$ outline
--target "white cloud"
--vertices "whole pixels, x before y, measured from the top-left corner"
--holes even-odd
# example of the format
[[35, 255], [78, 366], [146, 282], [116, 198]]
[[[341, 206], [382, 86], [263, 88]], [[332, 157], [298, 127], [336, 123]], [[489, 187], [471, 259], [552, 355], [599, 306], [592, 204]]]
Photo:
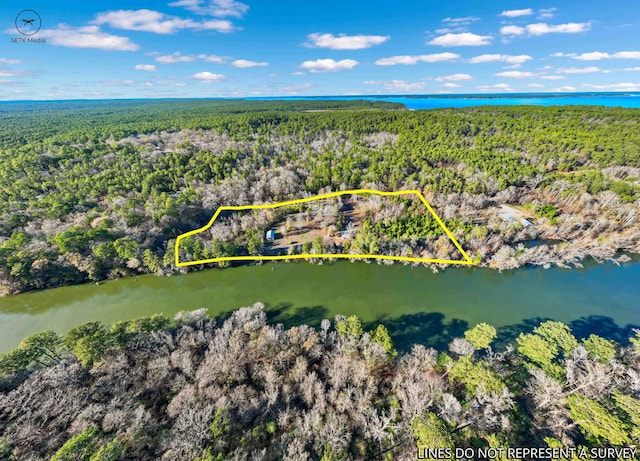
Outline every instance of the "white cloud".
[[572, 56], [574, 59], [581, 60], [589, 61], [592, 60], [600, 60], [602, 59], [611, 57], [608, 53], [598, 52], [592, 52], [590, 53], [584, 53], [580, 55]]
[[354, 35], [350, 36], [345, 34], [340, 34], [337, 36], [327, 33], [323, 34], [317, 33], [313, 33], [306, 36], [309, 40], [308, 46], [312, 47], [325, 48], [336, 50], [356, 50], [369, 48], [383, 43], [390, 39], [390, 36], [372, 35]]
[[46, 38], [48, 43], [60, 46], [79, 48], [93, 48], [105, 50], [135, 51], [140, 48], [138, 44], [134, 43], [127, 37], [114, 35], [103, 32], [96, 26], [88, 26], [75, 28], [65, 25], [59, 25], [57, 29], [40, 30], [39, 36]]
[[531, 72], [513, 71], [504, 71], [506, 72], [502, 72], [494, 74], [494, 76], [506, 78], [531, 78], [536, 76], [537, 75]]
[[505, 26], [500, 29], [500, 33], [503, 35], [522, 35], [526, 32], [529, 36], [538, 36], [553, 33], [580, 33], [590, 30], [591, 26], [590, 21], [585, 23], [571, 23], [552, 25], [541, 23], [530, 24], [524, 27], [516, 26]]
[[280, 92], [283, 94], [288, 95], [295, 95], [306, 89], [311, 88], [313, 85], [310, 83], [304, 83], [300, 84], [297, 84], [285, 86], [280, 88]]
[[640, 66], [635, 67], [621, 69], [624, 71], [640, 71]]
[[613, 53], [612, 57], [614, 58], [627, 59], [640, 59], [640, 51], [625, 51], [621, 52]]
[[444, 19], [443, 18], [443, 22], [451, 24], [455, 26], [463, 25], [467, 25], [473, 22], [480, 20], [480, 18], [472, 16], [467, 16], [465, 17], [460, 17], [454, 18], [448, 17]]
[[375, 61], [375, 64], [381, 66], [391, 66], [399, 64], [406, 65], [414, 65], [420, 62], [420, 56], [416, 55], [412, 56], [406, 55], [400, 56], [394, 56], [385, 58], [381, 58]]
[[538, 11], [539, 13], [538, 18], [543, 19], [549, 19], [553, 17], [555, 12], [558, 8], [551, 8], [543, 9], [539, 9]]
[[0, 63], [7, 64], [19, 64], [23, 62], [19, 59], [1, 58], [0, 59]]
[[109, 87], [116, 86], [114, 87], [123, 86], [132, 86], [136, 83], [134, 80], [130, 79], [126, 79], [124, 80], [104, 80], [97, 83], [96, 86], [103, 87]]
[[468, 16], [464, 17], [460, 17], [454, 18], [448, 17], [442, 20], [444, 27], [439, 28], [434, 31], [437, 34], [459, 33], [468, 31], [466, 26], [471, 24], [476, 21], [480, 20], [480, 18], [472, 16]]
[[462, 86], [462, 85], [450, 82], [446, 82], [448, 83], [444, 83], [442, 86], [446, 88], [458, 88]]
[[204, 15], [210, 15], [216, 17], [241, 17], [248, 11], [249, 6], [243, 3], [232, 0], [180, 0], [175, 2], [169, 3], [169, 6], [176, 7], [183, 7], [197, 14]]
[[159, 82], [159, 84], [167, 86], [183, 87], [187, 85], [186, 84], [185, 82], [169, 80], [167, 80], [165, 81]]
[[512, 67], [520, 67], [521, 64], [526, 62], [532, 59], [532, 57], [528, 55], [514, 55], [492, 54], [484, 54], [471, 58], [468, 62], [476, 64], [476, 63], [497, 62], [504, 62], [512, 65]]
[[508, 25], [510, 26], [505, 26], [500, 29], [500, 34], [505, 35], [521, 35], [525, 33], [526, 29], [523, 27], [512, 25]]
[[466, 81], [474, 79], [471, 75], [462, 73], [456, 73], [458, 74], [453, 74], [445, 76], [442, 76], [435, 79], [437, 81]]
[[600, 68], [593, 66], [588, 66], [590, 67], [580, 68], [573, 67], [571, 68], [561, 68], [557, 70], [558, 73], [571, 74], [582, 74], [600, 72]]
[[1, 69], [0, 67], [0, 77], [8, 77], [21, 76], [25, 75], [25, 72], [23, 71], [14, 70], [10, 69]]
[[507, 10], [506, 10], [502, 12], [499, 16], [514, 18], [512, 17], [518, 17], [532, 15], [534, 11], [530, 8], [525, 9]]
[[155, 60], [163, 64], [171, 64], [187, 62], [194, 62], [199, 59], [206, 62], [211, 62], [220, 64], [225, 62], [225, 58], [215, 55], [200, 54], [196, 55], [182, 55], [180, 51], [167, 55], [159, 55], [159, 53], [150, 53], [147, 55], [155, 56]]
[[503, 35], [521, 35], [525, 33], [526, 29], [525, 27], [511, 25], [509, 26], [505, 26], [500, 29], [500, 34]]
[[617, 83], [615, 84], [584, 84], [584, 86], [602, 90], [619, 91], [640, 91], [640, 83]]
[[564, 76], [554, 75], [548, 75], [546, 76], [542, 76], [539, 78], [546, 80], [562, 80], [566, 78]]
[[233, 31], [235, 28], [231, 22], [224, 20], [207, 20], [198, 22], [191, 19], [185, 19], [174, 16], [170, 16], [157, 11], [146, 9], [138, 10], [122, 10], [99, 13], [96, 18], [92, 23], [96, 25], [100, 25], [107, 24], [114, 28], [129, 30], [150, 32], [160, 34], [172, 34], [180, 30], [186, 29], [193, 30], [213, 30], [224, 33]]
[[196, 56], [192, 55], [183, 55], [179, 52], [174, 52], [173, 54], [167, 55], [158, 56], [154, 59], [158, 62], [165, 64], [169, 64], [185, 62], [192, 62], [196, 60]]
[[402, 80], [393, 80], [384, 84], [384, 88], [387, 90], [394, 91], [411, 92], [420, 91], [424, 89], [425, 85], [421, 82], [417, 82], [413, 83]]
[[0, 79], [0, 86], [5, 86], [12, 87], [19, 86], [23, 86], [25, 85], [21, 82], [14, 80]]
[[152, 72], [155, 72], [157, 69], [155, 65], [143, 64], [139, 64], [134, 66], [134, 69], [137, 70]]
[[184, 55], [178, 51], [174, 52], [176, 53], [167, 54], [159, 56], [159, 53], [147, 53], [148, 56], [155, 56], [156, 61], [162, 64], [176, 64], [182, 62], [194, 62], [199, 59], [206, 62], [213, 62], [217, 64], [222, 64], [226, 61], [224, 57], [213, 54], [202, 54], [196, 55], [192, 54]]
[[623, 51], [612, 53], [603, 52], [597, 51], [592, 52], [584, 53], [581, 54], [569, 53], [555, 53], [551, 56], [558, 57], [570, 57], [577, 60], [590, 61], [595, 61], [605, 59], [640, 59], [640, 51]]
[[192, 78], [199, 80], [206, 83], [217, 82], [225, 79], [226, 77], [224, 75], [220, 74], [216, 74], [206, 71], [202, 72], [199, 72], [193, 75]]
[[483, 85], [476, 87], [480, 90], [484, 92], [489, 91], [513, 91], [513, 89], [508, 84], [504, 83], [498, 83], [500, 84], [488, 85]]
[[331, 59], [318, 59], [316, 60], [309, 60], [302, 63], [300, 67], [307, 70], [312, 73], [317, 73], [332, 72], [353, 69], [359, 62], [351, 59], [345, 59], [338, 61]]
[[527, 86], [531, 88], [542, 88], [544, 85], [537, 83], [529, 83]]
[[268, 66], [268, 62], [259, 62], [243, 59], [238, 59], [231, 62], [231, 65], [238, 68], [242, 68], [261, 67]]
[[561, 92], [571, 92], [576, 91], [576, 88], [572, 86], [568, 85], [564, 86], [554, 89], [554, 91]]
[[398, 64], [409, 65], [414, 65], [420, 62], [434, 63], [437, 62], [451, 61], [460, 58], [460, 55], [455, 53], [445, 52], [443, 53], [439, 53], [423, 55], [415, 55], [411, 56], [407, 55], [384, 58], [378, 59], [374, 64], [381, 66], [390, 66]]
[[429, 45], [446, 46], [474, 46], [489, 45], [494, 37], [488, 36], [483, 36], [467, 32], [463, 33], [449, 33], [435, 38], [428, 42]]
[[218, 63], [222, 63], [224, 62], [224, 58], [220, 56], [214, 55], [199, 54], [197, 57], [202, 60], [208, 62]]
[[370, 85], [379, 85], [383, 87], [386, 91], [400, 92], [407, 93], [420, 91], [425, 88], [425, 84], [421, 82], [416, 82], [414, 83], [403, 80], [381, 81], [369, 80], [364, 82], [365, 84]]
[[554, 25], [543, 23], [530, 24], [526, 26], [527, 32], [531, 35], [537, 36], [552, 33], [581, 33], [590, 30], [591, 26], [590, 21], [585, 23], [570, 23]]
[[447, 52], [437, 53], [424, 55], [420, 55], [420, 61], [430, 63], [442, 62], [455, 60], [460, 58], [459, 54]]

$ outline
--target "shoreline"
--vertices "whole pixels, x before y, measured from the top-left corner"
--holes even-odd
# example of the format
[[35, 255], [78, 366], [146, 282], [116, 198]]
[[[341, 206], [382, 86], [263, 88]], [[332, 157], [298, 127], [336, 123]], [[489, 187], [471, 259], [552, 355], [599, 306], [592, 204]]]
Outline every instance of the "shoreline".
[[640, 254], [626, 251], [618, 251], [614, 257], [607, 257], [588, 254], [578, 261], [564, 264], [560, 261], [547, 261], [541, 264], [527, 263], [517, 266], [497, 267], [486, 264], [463, 265], [430, 263], [420, 263], [369, 258], [358, 258], [350, 259], [346, 258], [334, 259], [326, 258], [318, 259], [310, 258], [281, 260], [283, 261], [258, 261], [236, 262], [233, 266], [221, 267], [216, 263], [204, 264], [178, 268], [170, 272], [157, 273], [145, 272], [139, 274], [108, 278], [98, 281], [91, 281], [53, 286], [35, 290], [28, 290], [10, 294], [0, 294], [0, 299], [8, 299], [26, 294], [39, 293], [59, 288], [87, 286], [92, 285], [99, 286], [112, 281], [136, 279], [143, 276], [170, 277], [211, 270], [223, 271], [240, 267], [260, 266], [268, 263], [276, 265], [293, 263], [298, 264], [305, 263], [313, 265], [333, 264], [343, 260], [350, 263], [361, 263], [370, 264], [375, 263], [382, 266], [390, 266], [399, 264], [413, 268], [419, 268], [430, 269], [432, 273], [438, 273], [452, 267], [460, 268], [465, 267], [486, 269], [500, 273], [525, 269], [533, 269], [540, 268], [546, 270], [556, 268], [569, 270], [582, 269], [586, 266], [596, 266], [610, 264], [618, 266], [636, 264], [640, 263]]

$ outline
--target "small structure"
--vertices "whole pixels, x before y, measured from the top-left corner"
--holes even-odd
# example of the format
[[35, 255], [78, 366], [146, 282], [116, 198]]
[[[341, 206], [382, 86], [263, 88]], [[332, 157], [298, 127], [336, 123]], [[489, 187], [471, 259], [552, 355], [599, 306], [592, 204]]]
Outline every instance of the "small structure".
[[498, 216], [502, 219], [510, 223], [520, 223], [524, 227], [529, 226], [534, 224], [524, 216], [526, 216], [524, 212], [508, 205], [502, 204], [498, 210]]
[[267, 241], [271, 241], [275, 240], [275, 230], [271, 229], [266, 232], [266, 239]]

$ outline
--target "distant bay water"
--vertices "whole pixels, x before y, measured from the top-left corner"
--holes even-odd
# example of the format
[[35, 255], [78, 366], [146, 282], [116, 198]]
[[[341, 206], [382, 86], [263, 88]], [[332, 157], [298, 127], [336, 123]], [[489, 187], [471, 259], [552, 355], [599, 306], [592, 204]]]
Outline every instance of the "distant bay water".
[[619, 92], [615, 93], [559, 93], [517, 94], [513, 93], [507, 94], [475, 94], [453, 95], [364, 95], [334, 96], [264, 97], [246, 98], [253, 100], [365, 100], [395, 102], [404, 104], [408, 109], [418, 110], [446, 108], [457, 108], [485, 106], [529, 105], [540, 106], [577, 105], [634, 108], [640, 108], [640, 92]]
[[640, 92], [593, 92], [591, 93], [528, 93], [474, 94], [420, 95], [336, 95], [314, 96], [265, 96], [230, 98], [187, 98], [113, 99], [63, 100], [30, 101], [28, 100], [0, 101], [0, 111], [13, 110], [13, 106], [29, 105], [31, 110], [38, 110], [38, 105], [43, 103], [63, 106], [68, 103], [90, 107], [94, 105], [102, 107], [112, 105], [123, 105], [150, 102], [159, 102], [181, 100], [186, 103], [190, 101], [227, 100], [267, 101], [274, 100], [284, 101], [307, 100], [360, 100], [381, 101], [401, 103], [407, 108], [413, 110], [423, 110], [449, 108], [459, 108], [485, 106], [517, 106], [521, 105], [544, 106], [593, 106], [635, 108], [640, 108]]

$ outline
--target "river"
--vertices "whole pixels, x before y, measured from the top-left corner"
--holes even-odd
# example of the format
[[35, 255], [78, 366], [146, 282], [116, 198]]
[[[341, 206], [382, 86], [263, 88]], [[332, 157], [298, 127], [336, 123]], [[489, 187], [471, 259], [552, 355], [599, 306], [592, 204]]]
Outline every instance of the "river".
[[107, 323], [159, 313], [172, 316], [176, 311], [206, 307], [212, 317], [259, 301], [266, 304], [270, 320], [288, 325], [303, 323], [317, 325], [322, 318], [332, 318], [337, 314], [357, 314], [370, 327], [381, 321], [389, 328], [399, 348], [406, 349], [415, 341], [442, 348], [468, 327], [482, 321], [498, 326], [502, 342], [512, 340], [516, 332], [536, 325], [539, 318], [549, 318], [569, 323], [578, 335], [594, 332], [615, 339], [627, 338], [631, 327], [640, 325], [640, 262], [621, 265], [588, 263], [582, 269], [528, 268], [502, 272], [484, 268], [450, 268], [435, 274], [429, 268], [342, 261], [317, 265], [301, 262], [253, 265], [222, 269], [212, 269], [169, 277], [147, 275], [93, 284], [64, 287], [0, 298], [0, 353], [12, 349], [27, 335], [48, 328], [63, 334], [78, 323], [100, 320]]

